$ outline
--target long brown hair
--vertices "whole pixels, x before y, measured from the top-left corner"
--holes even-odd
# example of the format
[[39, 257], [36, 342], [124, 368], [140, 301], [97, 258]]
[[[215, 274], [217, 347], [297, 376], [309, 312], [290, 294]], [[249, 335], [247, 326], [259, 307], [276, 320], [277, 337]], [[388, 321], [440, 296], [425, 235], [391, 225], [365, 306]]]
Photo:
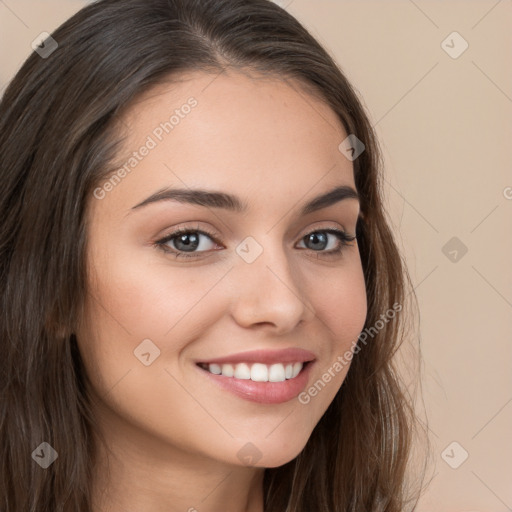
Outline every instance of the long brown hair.
[[[87, 381], [73, 332], [87, 293], [85, 255], [87, 239], [86, 210], [95, 186], [111, 173], [120, 141], [115, 129], [116, 116], [135, 98], [155, 85], [190, 70], [220, 73], [226, 66], [260, 71], [307, 87], [337, 113], [348, 134], [355, 134], [366, 148], [353, 162], [355, 183], [361, 199], [361, 216], [356, 227], [369, 304], [365, 329], [373, 329], [370, 342], [360, 339], [348, 375], [299, 456], [283, 466], [264, 470], [265, 512], [403, 512], [408, 504], [406, 478], [414, 421], [413, 407], [394, 366], [393, 357], [408, 331], [406, 301], [414, 296], [412, 289], [407, 294], [408, 274], [396, 244], [382, 202], [382, 160], [372, 127], [355, 91], [333, 59], [296, 19], [269, 0], [101, 0], [82, 9], [52, 34], [59, 47], [45, 59], [33, 52], [12, 80], [0, 102], [0, 220], [0, 460], [0, 510], [4, 512], [90, 512], [90, 485], [95, 453], [94, 426], [87, 390]], [[45, 470], [36, 465], [30, 453], [45, 441], [59, 454], [57, 461]], [[391, 320], [382, 323], [382, 315], [398, 304], [404, 309]]]

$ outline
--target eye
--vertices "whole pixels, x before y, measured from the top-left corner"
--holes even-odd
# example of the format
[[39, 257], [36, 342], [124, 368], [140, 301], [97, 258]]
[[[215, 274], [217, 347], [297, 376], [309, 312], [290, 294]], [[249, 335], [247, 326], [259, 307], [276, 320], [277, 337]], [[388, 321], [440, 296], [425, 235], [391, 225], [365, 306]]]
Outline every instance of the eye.
[[[172, 254], [177, 258], [197, 258], [201, 252], [208, 252], [214, 246], [220, 244], [216, 234], [197, 228], [196, 229], [190, 228], [179, 228], [162, 239], [157, 241], [154, 245], [168, 254]], [[341, 230], [330, 228], [329, 229], [317, 230], [313, 231], [301, 238], [301, 242], [305, 242], [313, 248], [306, 247], [314, 252], [318, 252], [322, 254], [335, 256], [340, 254], [345, 246], [349, 246], [351, 241], [355, 240], [356, 236], [350, 235]], [[334, 241], [334, 248], [326, 250], [327, 247], [332, 246]], [[332, 236], [334, 240], [328, 240]], [[336, 246], [336, 238], [339, 241]]]
[[[210, 242], [202, 240], [202, 238], [208, 238], [215, 243], [213, 245], [220, 243], [216, 240], [216, 235], [200, 229], [180, 228], [155, 243], [155, 245], [166, 253], [173, 254], [176, 258], [185, 257], [197, 257], [196, 252], [205, 252], [209, 250], [208, 246]], [[170, 242], [174, 247], [169, 247]], [[186, 254], [189, 252], [193, 254]]]
[[[346, 246], [349, 246], [351, 241], [355, 240], [357, 236], [350, 235], [344, 231], [336, 229], [330, 228], [329, 229], [317, 230], [311, 232], [303, 237], [301, 241], [303, 241], [313, 246], [312, 250], [315, 252], [319, 252], [323, 254], [336, 256], [340, 254]], [[329, 244], [329, 235], [334, 236], [338, 239], [338, 243], [337, 247], [335, 240], [334, 242], [335, 249], [325, 250], [327, 246], [334, 244]]]

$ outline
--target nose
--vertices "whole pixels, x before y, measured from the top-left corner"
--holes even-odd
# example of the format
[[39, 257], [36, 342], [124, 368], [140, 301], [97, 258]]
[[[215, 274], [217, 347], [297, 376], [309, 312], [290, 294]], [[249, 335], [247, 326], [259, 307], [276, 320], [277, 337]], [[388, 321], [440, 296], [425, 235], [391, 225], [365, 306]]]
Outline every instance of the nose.
[[284, 250], [266, 248], [255, 260], [249, 263], [240, 257], [231, 273], [231, 279], [229, 285], [233, 292], [232, 316], [238, 324], [246, 328], [272, 326], [274, 334], [280, 334], [294, 329], [301, 321], [306, 322], [312, 319], [315, 315], [314, 309], [308, 298], [305, 283], [299, 270], [291, 264]]

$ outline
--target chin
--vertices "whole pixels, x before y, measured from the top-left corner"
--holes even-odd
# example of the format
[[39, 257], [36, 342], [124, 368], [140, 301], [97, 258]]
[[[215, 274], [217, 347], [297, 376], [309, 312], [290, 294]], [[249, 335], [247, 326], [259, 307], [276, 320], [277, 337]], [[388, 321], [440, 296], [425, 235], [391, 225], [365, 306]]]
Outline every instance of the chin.
[[284, 465], [295, 459], [302, 451], [303, 447], [294, 451], [283, 452], [272, 455], [268, 457], [263, 457], [262, 460], [258, 462], [257, 467], [276, 468]]
[[297, 457], [301, 452], [307, 442], [307, 437], [303, 442], [299, 442], [292, 444], [287, 443], [281, 438], [277, 438], [271, 442], [263, 440], [254, 442], [247, 442], [238, 450], [236, 464], [239, 465], [256, 467], [261, 468], [273, 468], [283, 466]]

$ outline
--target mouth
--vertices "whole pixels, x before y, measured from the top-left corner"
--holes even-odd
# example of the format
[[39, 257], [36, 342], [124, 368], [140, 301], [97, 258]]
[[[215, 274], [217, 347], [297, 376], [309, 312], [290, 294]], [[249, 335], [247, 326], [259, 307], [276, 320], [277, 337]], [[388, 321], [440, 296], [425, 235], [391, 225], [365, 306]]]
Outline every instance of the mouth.
[[259, 404], [282, 404], [296, 398], [307, 386], [310, 378], [311, 370], [316, 360], [311, 361], [265, 364], [256, 362], [226, 363], [221, 364], [215, 363], [195, 363], [198, 370], [208, 381], [209, 386], [218, 387], [222, 390], [229, 392], [239, 399]]
[[255, 362], [243, 362], [235, 364], [226, 363], [222, 364], [212, 363], [197, 363], [198, 366], [211, 374], [229, 378], [245, 380], [250, 380], [254, 382], [284, 382], [287, 380], [295, 379], [312, 361], [295, 361], [297, 362], [267, 364]]

